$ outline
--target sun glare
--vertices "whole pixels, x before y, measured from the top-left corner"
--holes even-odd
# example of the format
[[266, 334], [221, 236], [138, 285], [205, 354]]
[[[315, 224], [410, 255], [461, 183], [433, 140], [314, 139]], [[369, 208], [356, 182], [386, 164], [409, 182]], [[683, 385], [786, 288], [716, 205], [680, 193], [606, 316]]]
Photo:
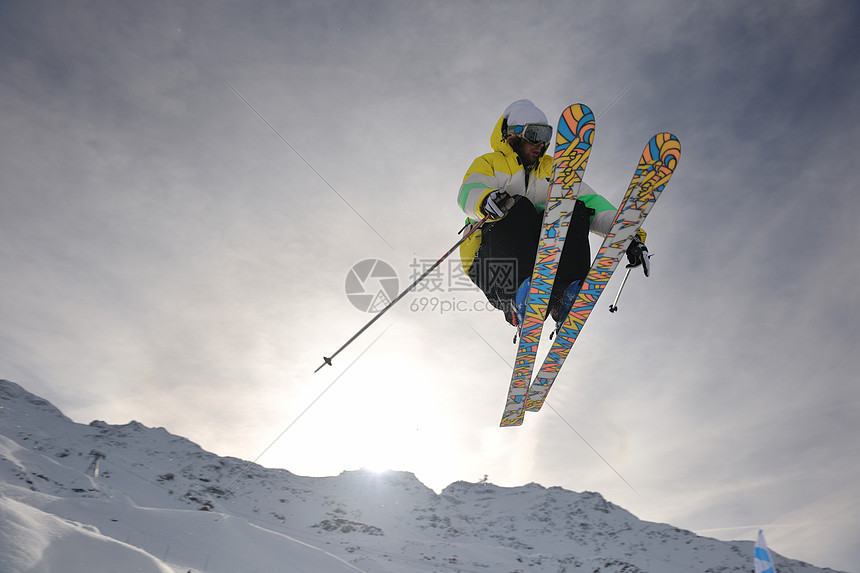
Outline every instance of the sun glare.
[[372, 464], [365, 465], [363, 469], [375, 474], [382, 474], [391, 471], [391, 468], [386, 465], [382, 463], [370, 463]]

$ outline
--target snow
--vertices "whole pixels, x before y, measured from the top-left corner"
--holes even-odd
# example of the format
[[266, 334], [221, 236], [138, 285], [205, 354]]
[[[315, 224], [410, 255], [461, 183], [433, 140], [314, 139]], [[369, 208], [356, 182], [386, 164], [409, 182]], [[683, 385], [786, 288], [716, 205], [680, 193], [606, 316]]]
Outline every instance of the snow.
[[[753, 541], [721, 542], [662, 524], [644, 522], [593, 492], [580, 493], [534, 484], [506, 489], [489, 483], [455, 482], [437, 495], [408, 472], [346, 472], [337, 477], [311, 478], [216, 456], [184, 438], [134, 422], [116, 427], [97, 421], [85, 426], [71, 421], [50, 404], [11, 382], [0, 381], [0, 568], [3, 573], [111, 571], [172, 572], [364, 572], [368, 573], [449, 571], [554, 572], [745, 572], [752, 570]], [[811, 573], [825, 570], [774, 554], [777, 570], [786, 573]], [[85, 474], [96, 452], [103, 455], [98, 477]]]
[[172, 569], [141, 549], [103, 535], [93, 526], [63, 519], [3, 496], [0, 500], [0, 513], [4, 517], [0, 529], [0, 555], [2, 555], [5, 571], [49, 572], [62, 571], [91, 571], [96, 561], [100, 571], [133, 571], [147, 573], [172, 573]]

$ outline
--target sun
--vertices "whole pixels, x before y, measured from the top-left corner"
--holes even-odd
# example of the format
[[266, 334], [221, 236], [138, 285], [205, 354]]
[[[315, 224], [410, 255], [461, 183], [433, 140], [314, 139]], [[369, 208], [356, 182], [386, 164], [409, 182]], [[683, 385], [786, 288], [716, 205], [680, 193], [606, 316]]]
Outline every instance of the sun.
[[390, 467], [384, 463], [380, 462], [378, 463], [373, 463], [362, 466], [364, 467], [362, 468], [372, 473], [377, 475], [385, 473], [392, 471]]

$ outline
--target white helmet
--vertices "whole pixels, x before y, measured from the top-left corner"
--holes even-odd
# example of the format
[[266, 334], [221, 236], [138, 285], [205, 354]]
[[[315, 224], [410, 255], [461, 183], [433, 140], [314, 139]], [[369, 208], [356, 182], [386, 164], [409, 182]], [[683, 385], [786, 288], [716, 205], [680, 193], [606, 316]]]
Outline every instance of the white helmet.
[[514, 102], [507, 107], [503, 114], [502, 132], [504, 137], [515, 136], [522, 137], [532, 143], [540, 143], [549, 144], [552, 136], [552, 127], [548, 124], [546, 115], [528, 99], [521, 99]]

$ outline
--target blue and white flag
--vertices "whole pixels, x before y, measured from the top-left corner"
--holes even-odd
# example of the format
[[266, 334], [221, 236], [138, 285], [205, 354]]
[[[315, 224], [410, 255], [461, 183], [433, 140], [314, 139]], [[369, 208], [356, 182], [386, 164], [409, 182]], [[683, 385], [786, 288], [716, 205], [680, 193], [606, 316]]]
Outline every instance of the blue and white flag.
[[759, 530], [758, 537], [755, 545], [754, 564], [755, 573], [775, 573], [772, 557], [767, 547], [765, 539], [763, 534], [763, 530]]

